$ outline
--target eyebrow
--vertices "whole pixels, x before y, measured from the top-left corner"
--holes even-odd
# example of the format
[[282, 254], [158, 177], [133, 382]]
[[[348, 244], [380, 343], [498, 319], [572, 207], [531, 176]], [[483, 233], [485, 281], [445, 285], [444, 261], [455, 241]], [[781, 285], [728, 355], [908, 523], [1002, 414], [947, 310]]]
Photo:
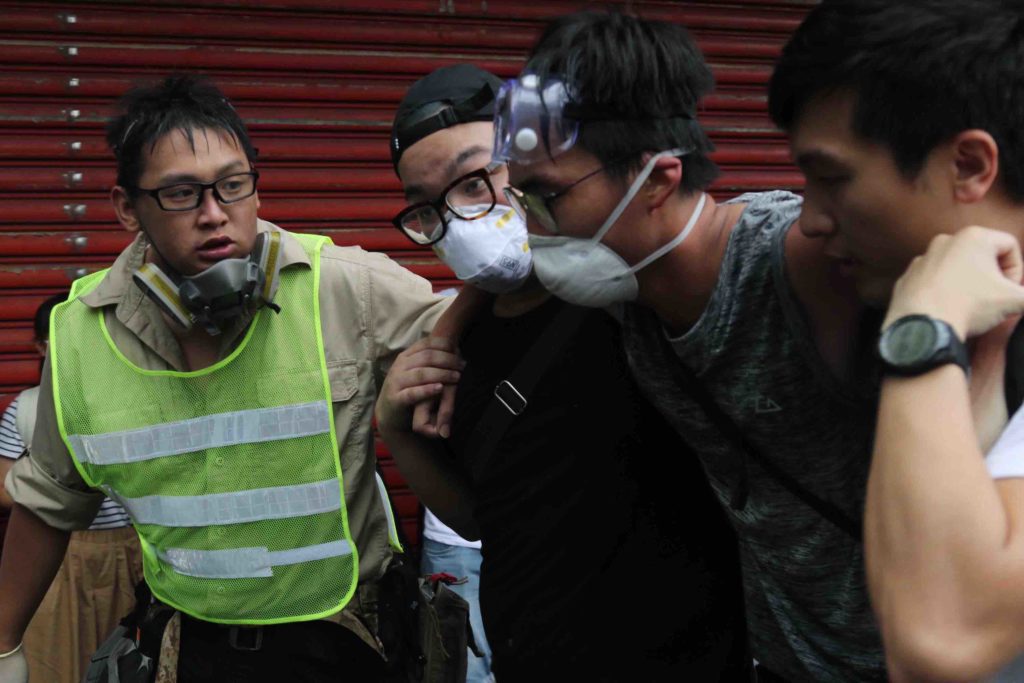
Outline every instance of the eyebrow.
[[[483, 152], [489, 152], [488, 148], [481, 145], [474, 145], [463, 150], [453, 159], [445, 165], [444, 171], [442, 177], [450, 181], [456, 179], [456, 173], [465, 162], [471, 158]], [[426, 193], [425, 189], [421, 185], [411, 184], [404, 187], [404, 192], [405, 198], [410, 201], [414, 198], [425, 197]]]
[[[195, 175], [188, 173], [180, 173], [178, 174], [170, 174], [162, 177], [158, 182], [158, 186], [164, 186], [172, 184], [181, 183], [204, 182]], [[241, 160], [237, 160], [219, 167], [215, 174], [216, 180], [230, 174], [230, 172], [239, 168], [247, 168], [246, 163]]]
[[411, 201], [414, 197], [422, 197], [425, 193], [423, 188], [419, 185], [408, 185], [404, 187], [404, 194], [407, 201]]
[[487, 148], [480, 145], [474, 145], [463, 150], [452, 160], [446, 165], [444, 177], [453, 180], [457, 170], [469, 159], [483, 152], [488, 152]]

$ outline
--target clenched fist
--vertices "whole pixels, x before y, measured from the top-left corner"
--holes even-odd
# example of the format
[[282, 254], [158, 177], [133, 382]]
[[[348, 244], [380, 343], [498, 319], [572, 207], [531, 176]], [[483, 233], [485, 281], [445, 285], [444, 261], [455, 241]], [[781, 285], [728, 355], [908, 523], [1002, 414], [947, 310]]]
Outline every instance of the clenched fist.
[[1020, 285], [1024, 272], [1020, 245], [1015, 237], [1003, 232], [980, 227], [968, 227], [953, 235], [940, 235], [934, 238], [925, 254], [914, 259], [907, 270], [896, 284], [883, 328], [904, 315], [926, 314], [949, 323], [963, 339], [975, 337], [995, 328], [1008, 318], [1024, 312], [1024, 288]]

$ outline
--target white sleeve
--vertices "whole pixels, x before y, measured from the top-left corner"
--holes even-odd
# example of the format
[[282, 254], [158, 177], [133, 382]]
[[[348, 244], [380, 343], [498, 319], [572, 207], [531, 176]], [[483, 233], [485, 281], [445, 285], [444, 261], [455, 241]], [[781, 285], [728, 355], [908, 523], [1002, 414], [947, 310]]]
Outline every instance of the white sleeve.
[[1014, 415], [985, 458], [990, 474], [996, 479], [1024, 477], [1024, 407], [1021, 407]]
[[0, 418], [0, 457], [12, 459], [16, 459], [21, 456], [25, 449], [25, 446], [17, 429], [16, 424], [16, 416], [18, 403], [18, 399], [16, 398], [8, 407]]

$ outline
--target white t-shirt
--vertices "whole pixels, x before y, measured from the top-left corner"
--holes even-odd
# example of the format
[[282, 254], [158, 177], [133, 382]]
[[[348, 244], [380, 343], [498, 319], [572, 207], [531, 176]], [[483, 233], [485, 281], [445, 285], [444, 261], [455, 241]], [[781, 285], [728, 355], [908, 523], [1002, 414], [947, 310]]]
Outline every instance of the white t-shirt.
[[482, 544], [478, 541], [469, 541], [461, 537], [437, 518], [429, 509], [425, 509], [423, 535], [430, 540], [448, 545], [480, 549]]
[[[986, 463], [991, 476], [996, 479], [1024, 477], [1024, 407], [1016, 412], [986, 457]], [[1024, 680], [1024, 655], [1021, 655], [995, 676], [990, 679], [988, 683], [1019, 683]]]

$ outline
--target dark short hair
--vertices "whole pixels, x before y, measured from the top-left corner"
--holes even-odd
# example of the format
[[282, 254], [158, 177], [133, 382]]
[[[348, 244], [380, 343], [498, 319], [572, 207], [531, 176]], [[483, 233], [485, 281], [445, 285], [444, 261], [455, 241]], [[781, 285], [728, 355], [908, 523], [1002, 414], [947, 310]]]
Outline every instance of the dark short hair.
[[686, 193], [706, 188], [718, 175], [718, 167], [708, 156], [715, 147], [695, 118], [699, 100], [713, 88], [714, 80], [702, 54], [686, 30], [677, 24], [640, 19], [622, 13], [589, 11], [563, 16], [548, 25], [531, 53], [524, 71], [536, 74], [543, 84], [549, 77], [564, 79], [573, 104], [583, 111], [592, 110], [605, 120], [583, 120], [577, 144], [598, 158], [616, 178], [641, 168], [644, 154], [679, 147], [693, 150], [683, 160], [684, 171], [680, 190]]
[[49, 334], [49, 320], [51, 312], [58, 304], [62, 303], [67, 299], [69, 292], [67, 291], [54, 295], [43, 301], [36, 310], [33, 324], [34, 338], [36, 342], [44, 342], [48, 340]]
[[827, 0], [811, 11], [785, 47], [771, 79], [768, 109], [777, 126], [788, 131], [793, 128], [807, 102], [816, 96], [845, 91], [855, 96], [852, 130], [862, 138], [888, 147], [900, 172], [913, 179], [932, 150], [965, 129], [984, 129], [996, 140], [1001, 154], [1000, 172], [1004, 189], [1014, 201], [1024, 200], [1024, 137], [1020, 131], [1024, 115], [1024, 14], [1008, 0], [915, 0], [907, 3], [888, 0]]
[[134, 87], [121, 97], [118, 104], [120, 113], [109, 122], [106, 129], [106, 139], [117, 160], [117, 183], [130, 191], [137, 187], [138, 180], [143, 171], [143, 151], [147, 148], [151, 151], [163, 136], [175, 130], [182, 131], [193, 151], [195, 147], [194, 131], [198, 129], [222, 130], [236, 138], [251, 165], [255, 162], [256, 154], [244, 123], [229, 101], [216, 86], [203, 77], [192, 74], [171, 75], [158, 84]]

